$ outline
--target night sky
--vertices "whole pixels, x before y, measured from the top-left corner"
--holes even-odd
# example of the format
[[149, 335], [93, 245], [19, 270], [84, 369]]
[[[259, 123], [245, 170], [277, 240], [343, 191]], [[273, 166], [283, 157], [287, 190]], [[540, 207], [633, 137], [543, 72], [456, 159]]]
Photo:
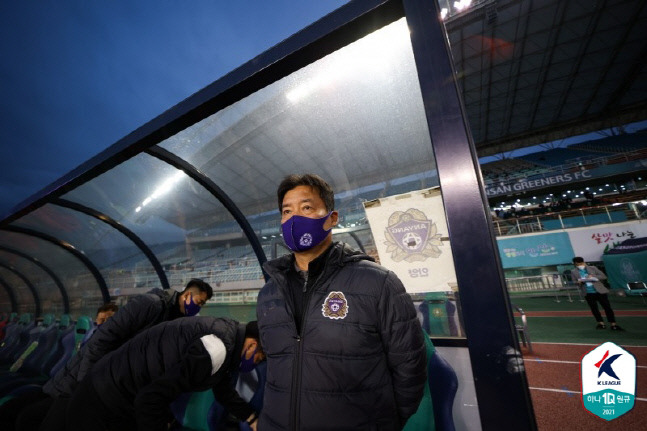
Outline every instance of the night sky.
[[26, 0], [20, 1], [0, 0], [0, 220], [9, 215], [17, 205], [129, 133], [237, 67], [344, 4], [342, 0], [293, 1], [283, 0], [67, 0], [63, 2]]

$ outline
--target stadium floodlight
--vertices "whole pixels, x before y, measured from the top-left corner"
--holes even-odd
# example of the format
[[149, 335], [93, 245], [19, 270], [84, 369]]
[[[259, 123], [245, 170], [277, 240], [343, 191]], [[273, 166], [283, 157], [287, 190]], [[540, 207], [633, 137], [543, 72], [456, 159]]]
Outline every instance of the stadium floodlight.
[[460, 1], [455, 1], [453, 7], [459, 12], [460, 12], [466, 9], [471, 5], [472, 1], [473, 0], [458, 0]]

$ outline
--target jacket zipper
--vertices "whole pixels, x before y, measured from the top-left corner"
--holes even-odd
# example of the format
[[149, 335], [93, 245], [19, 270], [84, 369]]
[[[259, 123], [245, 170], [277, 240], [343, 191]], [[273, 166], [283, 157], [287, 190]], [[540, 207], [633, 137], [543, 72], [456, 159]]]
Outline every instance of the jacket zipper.
[[[295, 338], [297, 344], [295, 360], [295, 372], [293, 373], [292, 388], [292, 398], [291, 402], [293, 415], [292, 420], [293, 427], [290, 428], [298, 431], [299, 419], [298, 421], [300, 407], [299, 398], [301, 375], [301, 363], [300, 358], [302, 354], [302, 350], [301, 335], [303, 330], [305, 317], [307, 314], [309, 295], [306, 295], [302, 312], [302, 318], [301, 329]], [[303, 294], [307, 292], [308, 273], [306, 271], [305, 275], [305, 279], [302, 290]]]
[[296, 338], [298, 344], [297, 348], [296, 365], [296, 373], [293, 374], [293, 385], [292, 400], [294, 408], [293, 424], [295, 425], [294, 430], [299, 431], [300, 401], [300, 397], [299, 397], [301, 378], [301, 364], [300, 357], [302, 356], [303, 348], [302, 335], [306, 325], [310, 300], [314, 292], [316, 287], [328, 268], [328, 262], [327, 260], [322, 270], [308, 291], [307, 286], [309, 273], [306, 273], [302, 292], [306, 294], [304, 301], [304, 306], [302, 312], [301, 329]]

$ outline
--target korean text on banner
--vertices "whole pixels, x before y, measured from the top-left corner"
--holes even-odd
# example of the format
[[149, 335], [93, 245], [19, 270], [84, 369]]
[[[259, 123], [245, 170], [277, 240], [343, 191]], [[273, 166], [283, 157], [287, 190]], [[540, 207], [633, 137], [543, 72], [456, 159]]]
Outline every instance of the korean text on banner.
[[364, 203], [365, 211], [376, 245], [381, 264], [397, 274], [409, 293], [434, 292], [449, 291], [456, 286], [456, 278], [441, 193], [437, 187], [383, 198]]

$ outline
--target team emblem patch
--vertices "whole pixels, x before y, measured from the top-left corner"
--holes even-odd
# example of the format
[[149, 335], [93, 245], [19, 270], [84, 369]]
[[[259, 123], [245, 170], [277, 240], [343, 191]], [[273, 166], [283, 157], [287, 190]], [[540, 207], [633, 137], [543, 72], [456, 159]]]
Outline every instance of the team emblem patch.
[[312, 235], [309, 233], [304, 233], [306, 234], [302, 235], [299, 241], [299, 244], [303, 247], [307, 247], [311, 245], [312, 243]]
[[349, 307], [346, 299], [343, 292], [338, 292], [334, 291], [329, 293], [324, 302], [322, 306], [322, 312], [323, 316], [332, 319], [343, 319], [347, 316]]

